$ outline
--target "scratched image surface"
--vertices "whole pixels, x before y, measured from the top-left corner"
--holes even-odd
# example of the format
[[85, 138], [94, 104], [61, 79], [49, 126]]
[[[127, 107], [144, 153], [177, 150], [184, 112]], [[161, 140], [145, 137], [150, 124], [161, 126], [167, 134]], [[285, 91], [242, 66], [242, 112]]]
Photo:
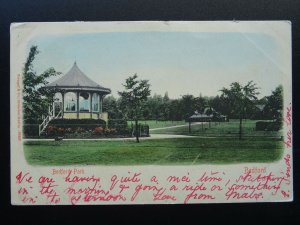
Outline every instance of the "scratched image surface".
[[11, 26], [11, 166], [12, 204], [24, 205], [101, 204], [145, 204], [291, 201], [293, 197], [292, 160], [291, 27], [289, 21], [210, 22], [128, 22], [16, 23]]

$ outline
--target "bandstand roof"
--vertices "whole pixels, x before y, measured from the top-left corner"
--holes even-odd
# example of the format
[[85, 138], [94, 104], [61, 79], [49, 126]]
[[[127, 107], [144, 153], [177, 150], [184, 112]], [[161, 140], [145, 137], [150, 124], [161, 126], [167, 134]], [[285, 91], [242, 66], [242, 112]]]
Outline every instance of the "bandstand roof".
[[60, 90], [82, 90], [100, 92], [108, 94], [111, 93], [111, 89], [101, 86], [92, 80], [80, 70], [75, 62], [72, 68], [64, 75], [60, 78], [53, 82], [46, 85], [45, 84], [45, 88], [56, 88]]

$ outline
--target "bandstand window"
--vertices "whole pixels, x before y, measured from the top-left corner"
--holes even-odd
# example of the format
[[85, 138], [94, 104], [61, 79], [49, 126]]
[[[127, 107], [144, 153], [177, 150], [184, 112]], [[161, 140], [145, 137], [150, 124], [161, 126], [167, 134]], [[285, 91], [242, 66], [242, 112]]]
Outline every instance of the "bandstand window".
[[79, 110], [82, 112], [89, 112], [90, 110], [90, 97], [89, 93], [85, 92], [81, 92], [79, 98], [79, 107], [80, 105]]
[[99, 112], [99, 95], [96, 93], [95, 92], [92, 96], [92, 108], [93, 112]]
[[62, 94], [60, 93], [55, 93], [54, 98], [55, 115], [55, 116], [60, 113], [63, 107], [62, 104]]
[[64, 106], [65, 106], [64, 108], [65, 112], [76, 112], [77, 108], [76, 94], [73, 92], [67, 92], [65, 95], [65, 99]]
[[62, 94], [58, 92], [59, 93], [55, 93], [54, 98], [54, 102], [62, 102]]

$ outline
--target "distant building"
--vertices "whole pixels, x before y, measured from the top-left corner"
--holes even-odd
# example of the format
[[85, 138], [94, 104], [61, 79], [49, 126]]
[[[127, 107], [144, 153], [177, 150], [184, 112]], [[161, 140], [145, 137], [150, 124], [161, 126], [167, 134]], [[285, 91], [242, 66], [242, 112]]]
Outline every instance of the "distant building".
[[191, 116], [188, 119], [189, 122], [207, 122], [214, 121], [225, 122], [227, 118], [226, 116], [222, 115], [214, 110], [213, 108], [209, 107], [208, 107], [204, 109], [203, 113], [199, 113], [198, 111], [194, 111], [196, 112]]
[[264, 109], [265, 108], [265, 104], [257, 104], [254, 106], [262, 112]]

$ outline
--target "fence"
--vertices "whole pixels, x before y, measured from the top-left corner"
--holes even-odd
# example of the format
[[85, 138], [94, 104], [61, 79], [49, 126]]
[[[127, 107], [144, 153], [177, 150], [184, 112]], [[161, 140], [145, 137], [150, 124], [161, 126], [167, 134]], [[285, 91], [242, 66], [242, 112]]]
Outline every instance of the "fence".
[[[195, 122], [190, 124], [186, 123], [185, 125], [176, 127], [176, 126], [172, 127], [168, 127], [163, 129], [153, 130], [150, 129], [150, 134], [170, 134], [191, 135], [209, 137], [238, 137], [240, 133], [240, 125], [239, 120], [232, 120], [229, 122]], [[280, 138], [282, 135], [282, 131], [280, 126], [269, 125], [264, 127], [263, 129], [258, 129], [257, 124], [258, 121], [259, 127], [263, 127], [262, 126], [260, 121], [250, 120], [243, 120], [242, 125], [242, 129], [241, 129], [243, 137], [273, 137]], [[263, 121], [264, 125], [267, 121]], [[274, 129], [269, 128], [274, 126]]]
[[138, 136], [141, 137], [148, 137], [150, 136], [149, 129], [149, 125], [145, 124], [138, 124], [137, 130], [136, 128], [133, 124], [131, 127], [131, 134], [132, 136], [136, 136], [136, 132], [138, 132]]

